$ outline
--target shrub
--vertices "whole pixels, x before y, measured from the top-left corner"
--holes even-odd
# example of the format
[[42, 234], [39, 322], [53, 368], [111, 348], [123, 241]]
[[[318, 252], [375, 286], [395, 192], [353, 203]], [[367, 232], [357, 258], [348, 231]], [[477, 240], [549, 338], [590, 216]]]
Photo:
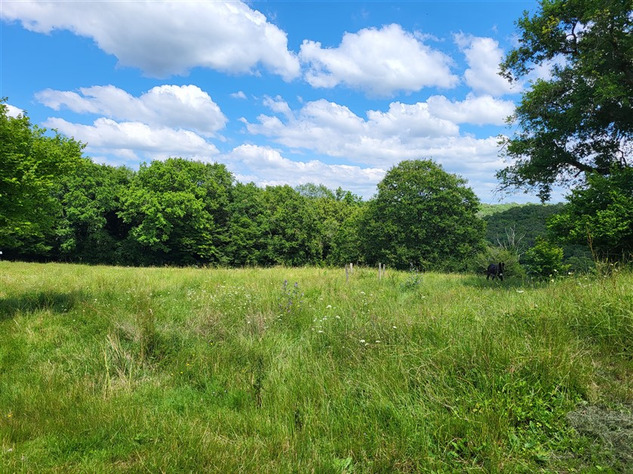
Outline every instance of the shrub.
[[534, 246], [524, 253], [523, 262], [527, 272], [530, 276], [544, 279], [562, 275], [567, 271], [568, 265], [563, 265], [563, 249], [553, 244], [542, 238], [538, 238]]
[[492, 246], [488, 246], [485, 250], [479, 253], [474, 256], [470, 266], [471, 270], [479, 274], [484, 274], [490, 263], [505, 262], [505, 271], [504, 276], [523, 277], [526, 275], [524, 268], [520, 265], [517, 253], [513, 251], [502, 247]]

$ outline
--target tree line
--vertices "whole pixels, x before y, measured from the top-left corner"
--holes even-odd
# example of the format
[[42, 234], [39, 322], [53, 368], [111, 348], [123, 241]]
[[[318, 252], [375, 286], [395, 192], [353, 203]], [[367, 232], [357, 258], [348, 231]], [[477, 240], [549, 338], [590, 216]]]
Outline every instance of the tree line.
[[388, 171], [372, 199], [366, 201], [348, 191], [312, 184], [259, 187], [252, 183], [238, 183], [224, 165], [176, 158], [142, 164], [138, 170], [99, 164], [84, 156], [82, 143], [32, 125], [27, 116], [8, 117], [4, 103], [0, 102], [0, 150], [2, 162], [0, 188], [0, 243], [4, 258], [12, 259], [126, 265], [211, 265], [234, 266], [382, 264], [401, 269], [458, 271], [482, 269], [489, 261], [507, 260], [512, 273], [524, 274], [522, 267], [534, 267], [534, 259], [555, 259], [538, 272], [564, 268], [563, 259], [577, 269], [586, 268], [592, 252], [601, 257], [626, 257], [633, 250], [632, 183], [627, 169], [608, 177], [592, 177], [593, 186], [575, 190], [567, 204], [501, 207], [493, 214], [488, 207], [482, 212], [479, 200], [461, 177], [448, 173], [431, 160], [405, 160]]
[[7, 117], [5, 104], [1, 104], [0, 131], [2, 135], [2, 183], [0, 187], [0, 241], [6, 258], [128, 265], [225, 265], [229, 266], [312, 265], [340, 265], [350, 262], [369, 264], [380, 262], [398, 268], [416, 267], [451, 269], [464, 269], [466, 257], [483, 248], [484, 223], [477, 215], [479, 201], [462, 179], [448, 173], [431, 160], [403, 161], [387, 173], [375, 198], [368, 201], [340, 188], [333, 191], [322, 185], [306, 184], [293, 188], [287, 185], [261, 188], [252, 183], [238, 183], [224, 165], [176, 158], [142, 164], [138, 170], [95, 163], [82, 154], [83, 145], [76, 141], [31, 125], [27, 116]]

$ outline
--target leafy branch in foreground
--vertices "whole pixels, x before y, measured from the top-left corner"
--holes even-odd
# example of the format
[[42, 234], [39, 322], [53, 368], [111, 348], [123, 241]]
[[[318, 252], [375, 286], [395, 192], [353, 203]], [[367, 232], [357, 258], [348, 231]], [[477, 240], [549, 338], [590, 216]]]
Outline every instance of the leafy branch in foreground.
[[588, 174], [595, 173], [606, 176], [614, 170], [631, 166], [631, 152], [633, 145], [633, 10], [630, 0], [540, 0], [540, 10], [532, 17], [526, 12], [517, 23], [520, 32], [519, 46], [510, 52], [501, 65], [502, 75], [512, 81], [524, 79], [538, 67], [550, 69], [550, 78], [538, 78], [525, 93], [511, 120], [520, 127], [513, 137], [502, 139], [505, 155], [513, 163], [497, 173], [502, 189], [519, 188], [538, 191], [541, 200], [548, 200], [554, 185], [572, 186], [584, 182]]

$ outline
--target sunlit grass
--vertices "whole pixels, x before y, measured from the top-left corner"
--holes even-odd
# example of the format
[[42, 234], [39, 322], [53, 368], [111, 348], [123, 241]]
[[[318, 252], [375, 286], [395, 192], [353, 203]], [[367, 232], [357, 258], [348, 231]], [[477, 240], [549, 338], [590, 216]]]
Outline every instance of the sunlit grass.
[[224, 269], [122, 268], [0, 262], [0, 471], [98, 471], [326, 472], [515, 471], [593, 469], [596, 465], [622, 467], [622, 456], [592, 447], [594, 442], [573, 430], [565, 415], [585, 403], [619, 407], [633, 402], [631, 354], [633, 302], [633, 276], [626, 272], [607, 278], [577, 278], [535, 285], [509, 279], [501, 283], [473, 275], [416, 274], [390, 271], [380, 280], [376, 269], [359, 268], [347, 279], [343, 269], [291, 268], [228, 270]]

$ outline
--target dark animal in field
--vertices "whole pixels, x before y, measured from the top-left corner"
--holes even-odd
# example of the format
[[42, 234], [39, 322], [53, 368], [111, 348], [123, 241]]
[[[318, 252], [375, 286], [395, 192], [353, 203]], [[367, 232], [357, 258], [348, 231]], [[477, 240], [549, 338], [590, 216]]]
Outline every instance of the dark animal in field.
[[486, 277], [487, 281], [491, 275], [493, 280], [497, 277], [502, 281], [503, 281], [503, 276], [505, 267], [505, 263], [501, 262], [497, 264], [490, 264], [487, 269], [486, 273]]

